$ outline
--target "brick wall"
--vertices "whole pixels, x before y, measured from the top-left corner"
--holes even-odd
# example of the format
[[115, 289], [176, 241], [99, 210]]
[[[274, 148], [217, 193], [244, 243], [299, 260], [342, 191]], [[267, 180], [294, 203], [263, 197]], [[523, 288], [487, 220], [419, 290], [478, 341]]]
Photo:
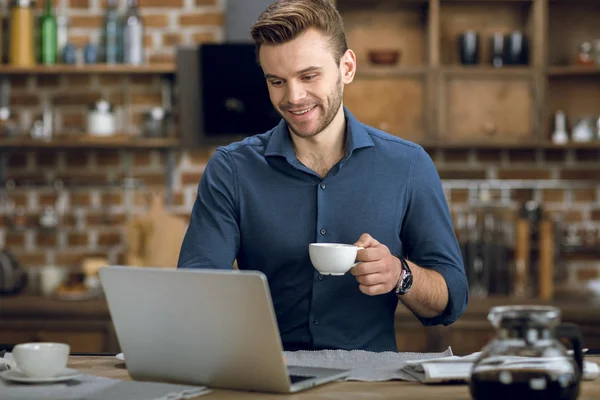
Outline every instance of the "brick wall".
[[[164, 190], [166, 157], [163, 152], [154, 150], [124, 151], [88, 151], [73, 150], [57, 152], [20, 151], [11, 153], [8, 162], [9, 178], [39, 182], [55, 179], [83, 181], [86, 185], [65, 190], [67, 212], [62, 216], [59, 230], [46, 232], [36, 227], [38, 216], [43, 207], [55, 205], [58, 193], [51, 187], [23, 187], [10, 190], [9, 199], [27, 214], [27, 229], [17, 231], [11, 230], [0, 219], [0, 246], [10, 248], [23, 264], [33, 269], [50, 264], [75, 268], [84, 256], [100, 255], [107, 256], [111, 262], [120, 262], [124, 253], [124, 223], [130, 215], [144, 212], [148, 193]], [[544, 209], [580, 229], [591, 226], [600, 227], [600, 150], [480, 150], [449, 150], [431, 150], [431, 154], [446, 185], [446, 193], [454, 213], [466, 209], [469, 197], [468, 189], [453, 186], [453, 180], [526, 180], [531, 183], [549, 179], [570, 182], [590, 180], [576, 188], [538, 189], [525, 188], [510, 190], [509, 196], [515, 207], [530, 199], [542, 201]], [[113, 75], [67, 75], [63, 76], [12, 76], [11, 100], [22, 126], [26, 127], [36, 118], [44, 106], [54, 106], [56, 118], [56, 131], [61, 134], [81, 134], [85, 125], [87, 104], [103, 96], [120, 107], [128, 104], [125, 128], [135, 132], [139, 124], [141, 112], [147, 107], [160, 104], [160, 77], [152, 75], [127, 76]], [[149, 62], [173, 61], [175, 45], [222, 40], [224, 0], [139, 0], [146, 25], [146, 43]], [[196, 193], [197, 184], [210, 154], [206, 151], [186, 151], [176, 156], [175, 193], [172, 211], [185, 217], [189, 215]], [[70, 39], [80, 46], [99, 38], [105, 0], [58, 0], [58, 6], [65, 8], [71, 20]], [[595, 256], [571, 256], [568, 271], [568, 281], [573, 284], [582, 280], [600, 278], [600, 263]], [[144, 184], [136, 190], [110, 185], [115, 182], [122, 183], [124, 178], [133, 178]], [[121, 0], [120, 4], [122, 11], [126, 2]], [[124, 87], [128, 88], [129, 95], [125, 95]]]

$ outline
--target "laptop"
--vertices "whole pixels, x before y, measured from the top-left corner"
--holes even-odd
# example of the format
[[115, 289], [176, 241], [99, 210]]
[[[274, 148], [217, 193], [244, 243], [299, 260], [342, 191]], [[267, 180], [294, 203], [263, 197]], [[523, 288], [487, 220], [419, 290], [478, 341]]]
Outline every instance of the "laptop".
[[129, 374], [135, 380], [160, 381], [238, 390], [281, 393], [291, 393], [349, 376], [349, 370], [293, 366], [286, 365], [267, 280], [263, 273], [255, 271], [108, 266], [100, 269], [99, 273], [118, 341], [125, 357]]

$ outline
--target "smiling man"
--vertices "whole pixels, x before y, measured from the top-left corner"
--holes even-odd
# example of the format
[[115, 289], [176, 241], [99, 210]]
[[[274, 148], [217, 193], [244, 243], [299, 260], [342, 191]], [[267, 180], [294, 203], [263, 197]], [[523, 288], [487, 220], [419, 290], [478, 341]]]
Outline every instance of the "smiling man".
[[[355, 54], [347, 47], [342, 20], [336, 9], [325, 0], [280, 0], [268, 7], [253, 26], [251, 32], [273, 105], [282, 116], [281, 122], [271, 130], [218, 149], [210, 160], [200, 183], [188, 230], [182, 246], [178, 268], [231, 268], [236, 258], [240, 269], [261, 270], [267, 277], [285, 350], [312, 349], [360, 349], [374, 351], [396, 351], [394, 315], [399, 300], [426, 325], [451, 324], [465, 311], [468, 298], [468, 287], [460, 252], [438, 174], [431, 159], [420, 146], [360, 123], [343, 104], [344, 87], [353, 81], [357, 66]], [[359, 264], [344, 276], [322, 276], [313, 267], [307, 254], [310, 242], [352, 243], [366, 248], [358, 252]]]

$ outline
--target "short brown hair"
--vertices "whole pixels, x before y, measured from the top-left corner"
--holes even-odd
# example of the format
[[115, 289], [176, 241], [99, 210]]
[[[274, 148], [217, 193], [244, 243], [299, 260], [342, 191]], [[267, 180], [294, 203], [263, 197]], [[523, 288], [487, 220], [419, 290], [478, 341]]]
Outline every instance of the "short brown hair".
[[260, 48], [263, 44], [280, 44], [288, 42], [294, 39], [310, 28], [315, 28], [323, 33], [328, 37], [337, 64], [348, 48], [342, 18], [334, 6], [327, 0], [279, 0], [269, 6], [259, 17], [251, 29], [251, 35], [255, 42], [257, 59], [259, 54]]

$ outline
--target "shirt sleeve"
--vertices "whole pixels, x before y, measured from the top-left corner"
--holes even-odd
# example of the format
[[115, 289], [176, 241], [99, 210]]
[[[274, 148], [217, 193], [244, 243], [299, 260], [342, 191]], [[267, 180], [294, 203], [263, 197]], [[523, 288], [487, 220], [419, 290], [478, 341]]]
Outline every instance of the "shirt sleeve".
[[448, 292], [448, 304], [446, 310], [439, 316], [432, 318], [424, 318], [417, 316], [424, 326], [441, 325], [448, 325], [452, 323], [465, 311], [468, 301], [468, 284], [461, 252], [454, 230], [449, 210], [438, 173], [429, 155], [420, 147], [410, 168], [407, 208], [401, 232], [401, 237], [405, 255], [409, 260], [422, 267], [434, 270], [441, 274], [447, 284]]
[[218, 149], [210, 159], [199, 183], [197, 196], [191, 212], [190, 224], [184, 237], [178, 261], [177, 268], [197, 268], [232, 269], [239, 247], [240, 238], [239, 223], [239, 217], [237, 210], [236, 175], [228, 153], [224, 150]]

